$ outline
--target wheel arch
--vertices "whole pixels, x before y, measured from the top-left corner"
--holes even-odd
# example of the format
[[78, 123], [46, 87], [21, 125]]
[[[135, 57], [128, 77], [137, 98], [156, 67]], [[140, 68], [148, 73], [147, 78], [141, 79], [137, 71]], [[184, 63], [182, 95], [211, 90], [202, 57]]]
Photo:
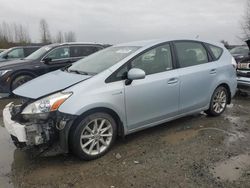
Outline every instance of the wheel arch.
[[23, 76], [27, 75], [33, 77], [34, 78], [38, 76], [32, 72], [28, 70], [20, 70], [22, 71], [15, 72], [10, 76], [11, 78], [10, 85], [10, 89], [12, 92], [12, 85], [15, 79], [19, 77], [19, 76]]
[[226, 83], [224, 82], [220, 84], [215, 88], [217, 88], [221, 86], [227, 89], [228, 94], [227, 98], [228, 96], [228, 100], [227, 100], [229, 105], [230, 103], [231, 105], [231, 91], [229, 85]]
[[113, 117], [115, 121], [117, 124], [118, 136], [124, 137], [125, 135], [125, 129], [124, 124], [121, 119], [119, 115], [112, 109], [105, 107], [97, 107], [90, 109], [84, 112], [78, 116], [70, 128], [69, 134], [71, 134], [72, 131], [74, 127], [82, 118], [94, 113], [101, 112], [107, 113], [108, 114]]

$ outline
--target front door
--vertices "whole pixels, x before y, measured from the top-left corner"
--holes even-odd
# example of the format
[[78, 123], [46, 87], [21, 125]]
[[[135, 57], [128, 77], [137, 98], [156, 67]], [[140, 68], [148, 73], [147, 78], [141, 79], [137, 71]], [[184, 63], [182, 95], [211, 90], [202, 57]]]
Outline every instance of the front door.
[[127, 123], [129, 131], [131, 131], [145, 127], [150, 126], [151, 123], [159, 122], [167, 118], [174, 116], [178, 113], [179, 97], [179, 78], [177, 70], [173, 69], [172, 59], [171, 52], [170, 44], [166, 44], [152, 49], [144, 53], [135, 59], [130, 63], [130, 68], [139, 68], [145, 71], [146, 75], [145, 79], [139, 80], [135, 80], [129, 85], [125, 86], [125, 103], [126, 107]]
[[56, 48], [53, 50], [44, 58], [42, 59], [48, 58], [52, 60], [47, 64], [45, 65], [46, 67], [46, 71], [48, 72], [56, 70], [66, 66], [72, 63], [72, 61], [70, 55], [70, 50], [68, 46], [64, 46]]

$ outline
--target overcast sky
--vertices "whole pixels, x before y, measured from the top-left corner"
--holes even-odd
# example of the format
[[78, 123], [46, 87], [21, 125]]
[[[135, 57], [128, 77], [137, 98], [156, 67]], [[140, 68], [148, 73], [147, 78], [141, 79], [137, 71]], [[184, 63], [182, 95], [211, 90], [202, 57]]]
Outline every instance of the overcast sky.
[[42, 17], [47, 20], [51, 34], [55, 35], [59, 30], [64, 31], [72, 30], [76, 33], [78, 41], [89, 41], [111, 43], [111, 44], [136, 40], [172, 37], [194, 37], [198, 35], [202, 38], [217, 41], [224, 39], [232, 43], [240, 43], [238, 36], [241, 36], [242, 32], [240, 28], [240, 24], [246, 7], [246, 0], [0, 0], [0, 22], [4, 21], [9, 22], [21, 23], [27, 27], [33, 40], [39, 41], [39, 22]]

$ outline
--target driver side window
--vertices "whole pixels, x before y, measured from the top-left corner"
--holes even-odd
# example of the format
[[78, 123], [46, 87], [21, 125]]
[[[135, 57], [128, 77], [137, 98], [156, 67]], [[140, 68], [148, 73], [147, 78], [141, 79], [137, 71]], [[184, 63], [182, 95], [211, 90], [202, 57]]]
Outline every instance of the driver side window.
[[46, 56], [46, 58], [50, 58], [53, 62], [53, 60], [58, 60], [66, 58], [69, 58], [70, 56], [70, 51], [68, 47], [60, 47], [62, 48], [57, 48], [51, 52]]
[[139, 56], [132, 61], [127, 63], [121, 67], [118, 71], [107, 79], [106, 82], [112, 82], [121, 80], [126, 79], [127, 76], [127, 72], [132, 68], [139, 68], [145, 71], [146, 75], [163, 72], [173, 69], [172, 58], [171, 49], [169, 44], [164, 44], [166, 45], [159, 46], [148, 51]]
[[170, 45], [168, 44], [164, 44], [166, 45], [160, 46], [150, 50], [143, 54], [138, 57], [131, 62], [131, 68], [139, 68], [145, 71], [146, 75], [148, 75], [163, 72], [172, 69], [172, 59]]

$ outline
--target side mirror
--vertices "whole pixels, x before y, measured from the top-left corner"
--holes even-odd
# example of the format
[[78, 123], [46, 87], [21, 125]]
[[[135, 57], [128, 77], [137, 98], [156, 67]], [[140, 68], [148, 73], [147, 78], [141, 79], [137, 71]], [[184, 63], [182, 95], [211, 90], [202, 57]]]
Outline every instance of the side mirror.
[[127, 74], [127, 79], [125, 83], [127, 85], [131, 84], [133, 80], [144, 79], [146, 75], [145, 71], [141, 70], [143, 69], [135, 68], [133, 68], [129, 70]]
[[7, 59], [8, 59], [8, 54], [7, 54], [2, 57], [2, 58]]
[[46, 64], [51, 64], [49, 63], [53, 60], [51, 58], [47, 57], [43, 59], [43, 62]]

